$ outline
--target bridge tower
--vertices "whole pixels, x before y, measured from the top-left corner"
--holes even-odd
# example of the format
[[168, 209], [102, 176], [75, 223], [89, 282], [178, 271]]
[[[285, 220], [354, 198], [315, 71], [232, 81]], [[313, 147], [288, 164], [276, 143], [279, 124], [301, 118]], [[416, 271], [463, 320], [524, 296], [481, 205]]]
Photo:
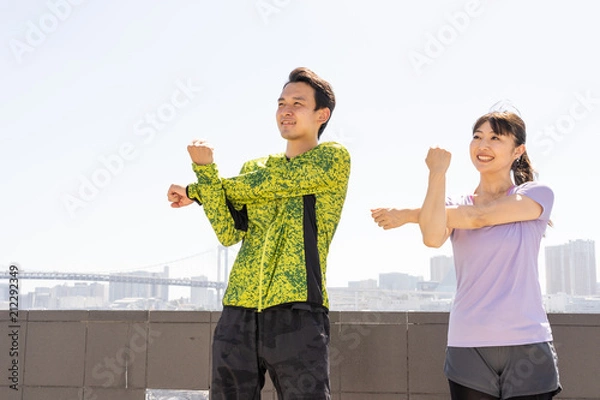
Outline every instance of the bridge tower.
[[[228, 278], [229, 273], [228, 258], [228, 248], [219, 244], [217, 251], [217, 282], [222, 282], [226, 285]], [[220, 304], [223, 297], [223, 289], [219, 288], [217, 291], [218, 303]]]

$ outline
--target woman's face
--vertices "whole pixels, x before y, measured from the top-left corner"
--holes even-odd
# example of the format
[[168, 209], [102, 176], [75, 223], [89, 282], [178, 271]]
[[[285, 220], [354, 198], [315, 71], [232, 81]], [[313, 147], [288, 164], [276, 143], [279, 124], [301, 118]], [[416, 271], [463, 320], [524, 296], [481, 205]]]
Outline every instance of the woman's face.
[[525, 149], [524, 145], [516, 146], [514, 136], [510, 134], [506, 135], [501, 135], [493, 131], [489, 121], [485, 121], [473, 134], [472, 140], [470, 144], [470, 155], [472, 163], [480, 173], [509, 173], [513, 162], [524, 153]]

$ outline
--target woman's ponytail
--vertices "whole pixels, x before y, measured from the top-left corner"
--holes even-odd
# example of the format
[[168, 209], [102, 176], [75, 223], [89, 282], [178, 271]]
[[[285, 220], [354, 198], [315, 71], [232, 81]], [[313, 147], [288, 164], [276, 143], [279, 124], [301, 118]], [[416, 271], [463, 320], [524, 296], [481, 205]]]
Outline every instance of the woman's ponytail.
[[511, 169], [513, 172], [514, 179], [517, 186], [522, 184], [526, 182], [533, 181], [535, 177], [534, 175], [534, 171], [529, 158], [526, 151], [520, 156], [520, 157], [513, 162]]

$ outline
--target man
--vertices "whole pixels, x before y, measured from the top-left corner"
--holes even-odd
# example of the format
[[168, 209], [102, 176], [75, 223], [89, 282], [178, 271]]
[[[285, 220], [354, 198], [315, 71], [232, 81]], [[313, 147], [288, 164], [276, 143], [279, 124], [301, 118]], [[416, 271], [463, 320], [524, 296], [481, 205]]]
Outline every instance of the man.
[[223, 302], [223, 311], [214, 333], [211, 399], [259, 399], [265, 372], [269, 372], [280, 399], [330, 399], [329, 370], [329, 302], [326, 289], [326, 262], [330, 244], [339, 221], [347, 190], [350, 168], [350, 155], [344, 147], [334, 142], [318, 143], [335, 107], [335, 98], [331, 85], [307, 68], [298, 68], [291, 72], [279, 98], [276, 119], [281, 136], [286, 140], [286, 152], [246, 162], [238, 176], [227, 179], [220, 177], [213, 161], [213, 150], [205, 140], [194, 140], [188, 149], [198, 181], [187, 186], [171, 185], [168, 195], [173, 207], [185, 206], [195, 201], [201, 204], [220, 242], [226, 247], [242, 241], [242, 245], [231, 271]]

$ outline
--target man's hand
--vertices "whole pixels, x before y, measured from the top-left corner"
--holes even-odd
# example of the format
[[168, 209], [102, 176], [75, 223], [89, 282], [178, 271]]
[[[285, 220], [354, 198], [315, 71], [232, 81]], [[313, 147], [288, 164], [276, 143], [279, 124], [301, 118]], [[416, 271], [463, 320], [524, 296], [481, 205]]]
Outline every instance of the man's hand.
[[198, 165], [208, 165], [213, 163], [213, 155], [214, 147], [210, 146], [208, 142], [204, 140], [193, 140], [191, 144], [187, 146], [187, 149], [192, 161]]
[[373, 220], [381, 227], [386, 230], [403, 226], [407, 223], [414, 223], [418, 222], [418, 217], [419, 209], [406, 209], [384, 208], [371, 209]]
[[171, 203], [171, 207], [178, 208], [192, 204], [194, 201], [187, 197], [186, 188], [176, 184], [172, 184], [169, 189], [168, 194], [168, 199]]

